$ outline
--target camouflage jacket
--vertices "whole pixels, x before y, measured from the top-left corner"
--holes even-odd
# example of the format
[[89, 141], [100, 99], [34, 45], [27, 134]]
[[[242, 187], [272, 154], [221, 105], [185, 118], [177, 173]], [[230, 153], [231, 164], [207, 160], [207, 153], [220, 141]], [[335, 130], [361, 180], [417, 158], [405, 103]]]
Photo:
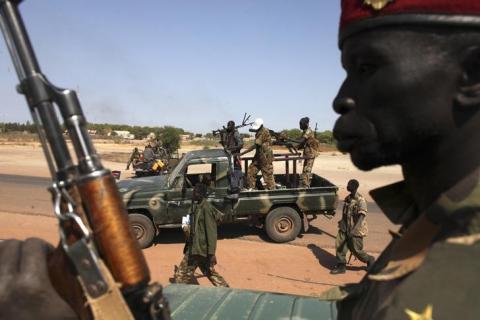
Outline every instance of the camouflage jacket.
[[318, 141], [315, 137], [315, 135], [311, 128], [307, 128], [303, 133], [303, 136], [302, 136], [305, 140], [304, 147], [303, 156], [309, 158], [314, 158], [318, 155], [319, 149], [320, 146]]
[[358, 192], [353, 196], [349, 195], [345, 198], [343, 207], [342, 218], [339, 222], [339, 229], [343, 232], [349, 235], [354, 236], [363, 237], [367, 236], [368, 232], [367, 224], [365, 218], [359, 227], [354, 230], [355, 225], [356, 226], [357, 222], [362, 215], [365, 216], [367, 215], [367, 205], [366, 201], [362, 195]]
[[254, 161], [258, 163], [260, 166], [271, 165], [273, 160], [272, 139], [268, 128], [263, 127], [255, 134], [255, 140], [256, 152], [254, 156]]
[[339, 313], [338, 319], [436, 319], [480, 319], [480, 304], [477, 292], [480, 285], [480, 167], [441, 195], [430, 207], [423, 211], [419, 211], [405, 184], [401, 182], [372, 191], [371, 195], [393, 223], [402, 225], [399, 232], [392, 232], [393, 239], [377, 260], [373, 267], [360, 283], [334, 288], [322, 294], [321, 298], [337, 302]]
[[201, 202], [194, 205], [194, 229], [193, 229], [191, 254], [206, 257], [209, 255], [214, 255], [216, 251], [217, 237], [217, 226], [223, 218], [223, 213], [218, 210], [205, 199]]

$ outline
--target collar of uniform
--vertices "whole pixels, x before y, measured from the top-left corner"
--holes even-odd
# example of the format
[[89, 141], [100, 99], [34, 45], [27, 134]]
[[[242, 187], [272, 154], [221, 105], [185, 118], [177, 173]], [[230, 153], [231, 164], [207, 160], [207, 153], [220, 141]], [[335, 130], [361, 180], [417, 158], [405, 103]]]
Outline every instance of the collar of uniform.
[[[480, 207], [480, 166], [471, 173], [466, 176], [452, 187], [440, 195], [424, 213], [433, 223], [441, 224], [446, 220], [452, 219], [454, 214], [461, 209], [467, 207]], [[393, 224], [404, 224], [411, 220], [419, 215], [419, 210], [405, 182], [401, 181], [387, 186], [372, 190], [370, 194], [374, 200]]]
[[[466, 217], [470, 217], [480, 210], [480, 168], [478, 168], [445, 192], [428, 208], [412, 222], [405, 231], [402, 237], [393, 243], [389, 261], [385, 268], [376, 274], [370, 274], [369, 279], [379, 281], [386, 281], [400, 278], [421, 266], [428, 252], [429, 248], [441, 232], [444, 227], [452, 226]], [[404, 223], [410, 209], [416, 207], [403, 181], [383, 188], [372, 191], [372, 196], [390, 219], [394, 222], [393, 218]], [[460, 232], [468, 234], [478, 232], [478, 230], [469, 230], [461, 228]]]
[[373, 199], [391, 222], [395, 224], [404, 224], [412, 218], [418, 215], [417, 207], [405, 182], [403, 181], [372, 190], [370, 193]]

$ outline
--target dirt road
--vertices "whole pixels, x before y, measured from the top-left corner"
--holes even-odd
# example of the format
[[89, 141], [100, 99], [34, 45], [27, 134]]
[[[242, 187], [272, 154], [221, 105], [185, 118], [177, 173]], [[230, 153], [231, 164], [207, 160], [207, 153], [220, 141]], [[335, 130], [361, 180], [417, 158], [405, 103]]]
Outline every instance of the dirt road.
[[[354, 260], [347, 275], [331, 276], [328, 271], [335, 265], [334, 248], [334, 238], [337, 231], [338, 216], [330, 220], [320, 217], [314, 221], [308, 233], [288, 244], [276, 244], [265, 241], [264, 231], [240, 225], [224, 225], [219, 228], [218, 258], [219, 262], [218, 271], [225, 277], [232, 287], [315, 296], [331, 286], [359, 280], [364, 274], [363, 265]], [[58, 241], [57, 223], [53, 217], [49, 195], [46, 189], [49, 183], [48, 174], [40, 148], [28, 146], [0, 146], [0, 239], [16, 238], [21, 239], [33, 236], [44, 238], [53, 243]], [[315, 172], [326, 177], [343, 188], [347, 178], [358, 177], [365, 187], [363, 194], [370, 188], [401, 179], [398, 169], [390, 168], [376, 172], [369, 180], [366, 174], [353, 168], [346, 157], [342, 155], [323, 155], [316, 163]], [[156, 245], [144, 251], [152, 273], [152, 278], [164, 284], [168, 284], [173, 272], [174, 265], [180, 263], [183, 246], [183, 235], [177, 230], [168, 230], [161, 233], [157, 240]], [[395, 229], [379, 211], [375, 205], [369, 203], [370, 214], [368, 218], [370, 233], [366, 240], [366, 250], [375, 255], [378, 254], [389, 241], [388, 228]], [[124, 164], [107, 163], [106, 166], [116, 169], [123, 169]], [[200, 277], [199, 282], [203, 285], [210, 285], [207, 279]], [[342, 190], [341, 197], [346, 193]]]
[[[314, 296], [331, 286], [358, 280], [364, 273], [362, 264], [357, 261], [352, 262], [351, 271], [341, 276], [331, 276], [328, 272], [335, 264], [334, 245], [338, 216], [330, 220], [324, 217], [320, 217], [313, 221], [309, 232], [289, 244], [274, 244], [269, 242], [263, 231], [243, 225], [224, 225], [219, 228], [218, 258], [219, 262], [218, 269], [226, 278], [233, 287], [260, 290], [264, 290]], [[58, 241], [56, 222], [53, 216], [48, 192], [45, 190], [49, 182], [47, 178], [12, 175], [0, 175], [0, 208], [0, 239], [17, 238], [22, 239], [33, 236], [44, 238], [53, 243]], [[145, 251], [154, 279], [164, 284], [168, 284], [173, 272], [174, 265], [179, 263], [183, 246], [183, 234], [178, 230], [164, 230], [157, 239], [156, 245]], [[371, 206], [369, 219], [370, 233], [365, 245], [369, 252], [375, 255], [382, 250], [388, 239], [384, 230], [393, 228], [375, 206]], [[210, 285], [206, 279], [200, 278], [199, 282], [204, 285]]]

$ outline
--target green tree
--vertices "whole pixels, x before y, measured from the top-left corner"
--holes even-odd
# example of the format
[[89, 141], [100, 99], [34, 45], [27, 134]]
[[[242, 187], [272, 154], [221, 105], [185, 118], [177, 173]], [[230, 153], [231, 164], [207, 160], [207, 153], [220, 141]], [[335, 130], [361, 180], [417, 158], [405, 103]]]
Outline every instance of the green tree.
[[183, 130], [170, 126], [166, 126], [160, 129], [161, 134], [156, 136], [158, 137], [159, 135], [162, 142], [164, 148], [171, 154], [178, 150], [180, 146], [180, 134], [182, 134]]
[[294, 129], [286, 129], [282, 130], [282, 134], [283, 133], [287, 134], [288, 137], [292, 139], [298, 139], [302, 137], [302, 130], [296, 128]]
[[316, 136], [320, 143], [328, 144], [330, 145], [334, 145], [336, 142], [333, 136], [333, 135], [332, 131], [328, 130], [325, 131], [317, 133], [317, 136]]

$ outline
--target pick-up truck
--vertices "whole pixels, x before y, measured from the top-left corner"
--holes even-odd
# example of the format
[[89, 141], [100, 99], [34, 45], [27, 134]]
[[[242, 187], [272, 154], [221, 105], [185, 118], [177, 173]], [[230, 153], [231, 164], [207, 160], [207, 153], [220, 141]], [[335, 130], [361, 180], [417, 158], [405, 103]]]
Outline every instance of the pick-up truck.
[[[310, 188], [297, 188], [299, 176], [296, 172], [296, 163], [302, 158], [298, 156], [277, 155], [274, 161], [284, 161], [286, 173], [274, 175], [277, 186], [275, 190], [263, 190], [260, 175], [257, 180], [257, 189], [248, 191], [244, 189], [233, 197], [229, 192], [229, 184], [230, 164], [228, 156], [222, 148], [188, 152], [181, 159], [175, 168], [167, 175], [122, 180], [118, 182], [118, 187], [128, 211], [131, 226], [142, 248], [148, 247], [162, 228], [181, 228], [182, 217], [188, 214], [192, 204], [191, 200], [194, 185], [201, 180], [203, 175], [209, 174], [213, 180], [208, 199], [214, 206], [225, 214], [224, 222], [230, 223], [252, 221], [258, 226], [263, 226], [269, 238], [275, 242], [287, 242], [296, 238], [302, 230], [306, 232], [310, 221], [319, 214], [334, 215], [337, 203], [337, 195], [338, 187], [314, 173]], [[245, 158], [245, 168], [249, 159]], [[292, 173], [290, 167], [295, 168]]]

